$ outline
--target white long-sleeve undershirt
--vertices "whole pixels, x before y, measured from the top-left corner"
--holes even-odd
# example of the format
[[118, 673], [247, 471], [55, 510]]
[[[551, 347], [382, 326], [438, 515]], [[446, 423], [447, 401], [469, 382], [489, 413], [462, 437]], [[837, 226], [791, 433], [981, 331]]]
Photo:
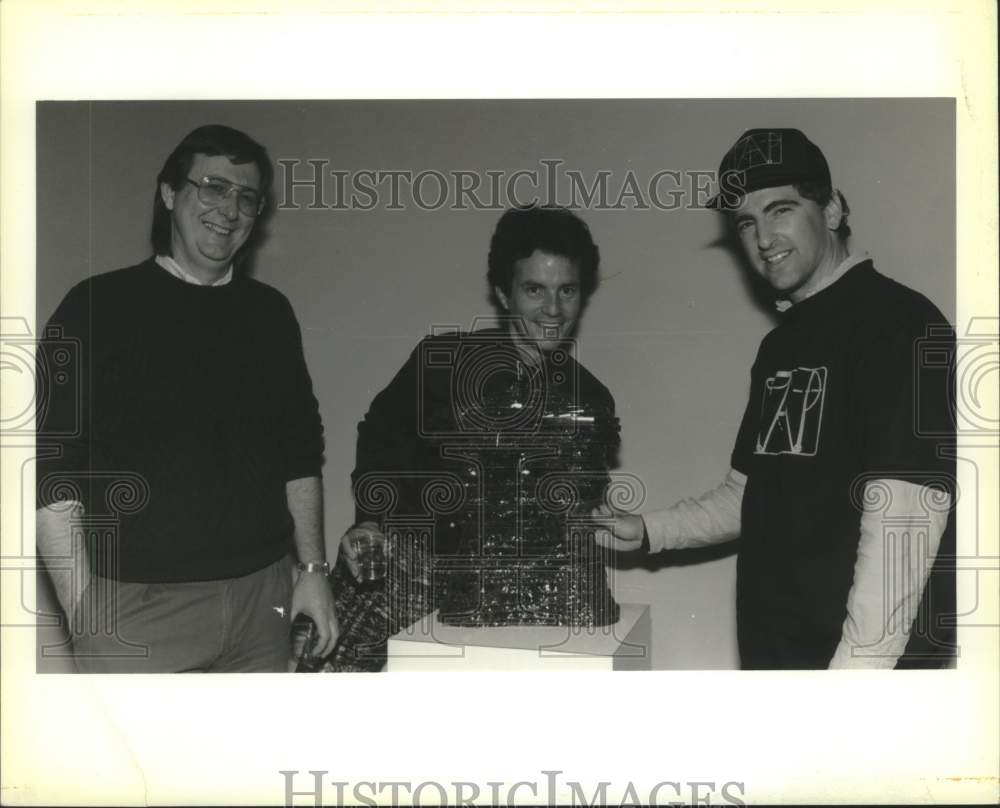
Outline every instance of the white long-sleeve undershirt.
[[[840, 642], [830, 663], [831, 668], [892, 668], [903, 653], [917, 609], [946, 526], [950, 501], [948, 494], [897, 479], [877, 479], [866, 486], [854, 579], [847, 601], [847, 613]], [[643, 514], [651, 552], [705, 546], [737, 538], [740, 532], [742, 500], [747, 477], [731, 468], [722, 484], [696, 498], [686, 498], [667, 509]], [[891, 526], [883, 523], [890, 503], [892, 514]], [[872, 492], [872, 486], [881, 487], [879, 492]], [[934, 502], [932, 509], [924, 503]]]

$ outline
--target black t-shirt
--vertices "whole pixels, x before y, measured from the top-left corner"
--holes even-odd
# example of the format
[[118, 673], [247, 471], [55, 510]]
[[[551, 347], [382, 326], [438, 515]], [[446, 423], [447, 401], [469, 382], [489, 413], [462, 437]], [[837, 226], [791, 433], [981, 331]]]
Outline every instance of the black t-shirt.
[[[938, 453], [953, 428], [951, 382], [940, 356], [953, 357], [953, 338], [944, 316], [923, 296], [879, 274], [866, 260], [827, 288], [789, 309], [781, 325], [764, 338], [752, 370], [750, 396], [732, 457], [732, 466], [748, 476], [742, 507], [742, 534], [738, 568], [738, 623], [742, 664], [750, 668], [826, 667], [840, 640], [856, 558], [865, 483], [889, 477], [953, 492], [954, 462]], [[948, 555], [948, 543], [943, 540], [941, 554]]]

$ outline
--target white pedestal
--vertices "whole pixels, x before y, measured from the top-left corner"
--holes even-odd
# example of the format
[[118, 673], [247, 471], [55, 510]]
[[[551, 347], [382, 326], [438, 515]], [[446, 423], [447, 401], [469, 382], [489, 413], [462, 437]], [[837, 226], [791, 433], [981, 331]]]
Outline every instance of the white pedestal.
[[441, 625], [436, 612], [390, 638], [388, 642], [387, 672], [420, 671], [494, 671], [498, 670], [567, 671], [649, 670], [651, 655], [649, 606], [635, 604], [621, 604], [620, 620], [615, 625], [590, 628], [521, 626], [489, 628], [466, 628]]

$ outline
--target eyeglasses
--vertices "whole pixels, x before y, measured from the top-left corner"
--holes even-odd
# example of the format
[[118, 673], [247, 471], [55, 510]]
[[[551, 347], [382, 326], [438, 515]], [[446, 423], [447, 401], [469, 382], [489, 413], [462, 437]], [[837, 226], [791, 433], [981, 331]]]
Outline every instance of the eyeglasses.
[[247, 216], [256, 217], [261, 211], [263, 207], [263, 201], [257, 192], [247, 187], [232, 183], [225, 179], [217, 177], [203, 177], [199, 182], [185, 177], [187, 182], [196, 187], [198, 199], [204, 204], [210, 206], [221, 206], [231, 194], [235, 193], [239, 211]]

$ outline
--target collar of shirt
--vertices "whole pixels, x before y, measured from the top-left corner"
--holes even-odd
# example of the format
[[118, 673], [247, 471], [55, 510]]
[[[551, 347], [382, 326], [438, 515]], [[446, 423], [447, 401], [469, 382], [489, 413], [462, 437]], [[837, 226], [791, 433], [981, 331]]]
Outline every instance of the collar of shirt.
[[199, 280], [183, 269], [171, 256], [161, 255], [157, 255], [154, 260], [159, 266], [178, 278], [186, 282], [194, 285], [209, 286], [222, 286], [227, 284], [232, 280], [233, 272], [232, 264], [228, 267], [226, 273], [219, 279], [211, 283], [204, 283]]
[[[830, 286], [842, 277], [851, 268], [864, 261], [869, 259], [869, 254], [866, 252], [862, 253], [855, 253], [849, 254], [826, 280], [818, 287], [811, 292], [805, 299], [812, 296]], [[775, 308], [780, 312], [784, 312], [791, 308], [795, 304], [790, 300], [786, 298], [780, 298], [775, 301]]]

